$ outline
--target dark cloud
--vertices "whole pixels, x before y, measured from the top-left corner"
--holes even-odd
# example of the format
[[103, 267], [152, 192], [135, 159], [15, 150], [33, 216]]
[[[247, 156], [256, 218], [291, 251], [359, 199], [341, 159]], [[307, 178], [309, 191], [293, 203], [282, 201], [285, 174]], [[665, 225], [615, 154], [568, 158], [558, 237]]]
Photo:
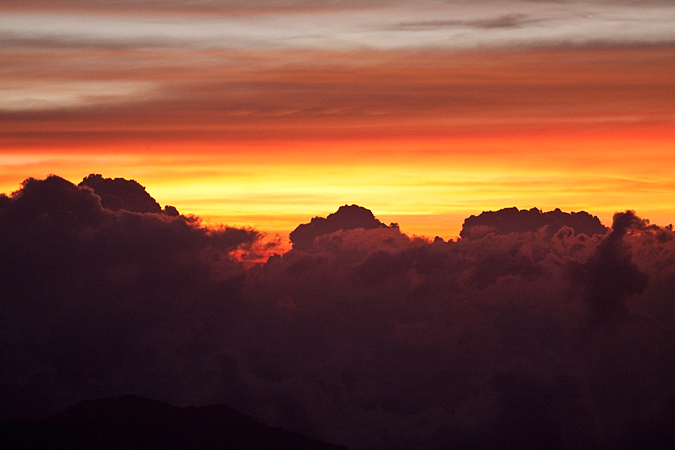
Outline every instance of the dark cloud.
[[534, 19], [524, 14], [507, 14], [492, 18], [475, 20], [441, 20], [425, 21], [403, 22], [396, 25], [394, 29], [416, 31], [422, 31], [449, 28], [454, 28], [461, 27], [483, 29], [510, 28], [515, 28], [534, 23], [544, 22], [540, 19]]
[[101, 198], [101, 203], [102, 207], [113, 211], [117, 211], [123, 209], [129, 211], [143, 213], [161, 213], [163, 208], [147, 193], [144, 187], [134, 180], [127, 180], [120, 178], [111, 179], [109, 178], [104, 178], [99, 174], [91, 174], [85, 178], [79, 183], [79, 187], [87, 186], [93, 190], [95, 194]]
[[[206, 351], [209, 329], [225, 316], [227, 309], [240, 290], [243, 268], [229, 255], [236, 249], [253, 245], [260, 236], [255, 231], [231, 228], [205, 229], [193, 218], [158, 213], [139, 213], [124, 209], [113, 210], [102, 206], [102, 199], [87, 186], [79, 187], [57, 176], [51, 176], [44, 180], [27, 179], [21, 189], [5, 199], [0, 210], [0, 283], [2, 287], [2, 389], [3, 416], [35, 413], [82, 397], [99, 395], [122, 386], [148, 389], [171, 371], [170, 363], [161, 355], [171, 349], [183, 354], [183, 358]], [[129, 201], [141, 192], [147, 204], [159, 206], [138, 184], [121, 180], [109, 180], [115, 184], [132, 188], [115, 198], [115, 207], [140, 206]], [[124, 379], [132, 373], [148, 378], [148, 382]], [[168, 365], [162, 368], [152, 366], [155, 358]]]
[[646, 227], [645, 221], [637, 217], [632, 210], [624, 213], [616, 213], [613, 218], [612, 232], [607, 236], [597, 248], [594, 255], [582, 265], [576, 267], [576, 274], [584, 286], [586, 303], [594, 319], [599, 320], [605, 319], [615, 313], [625, 311], [625, 299], [632, 294], [641, 293], [645, 290], [648, 284], [647, 274], [642, 272], [632, 260], [632, 256], [628, 245], [624, 243], [624, 238], [631, 230], [640, 231]]
[[228, 257], [230, 250], [253, 243], [256, 233], [236, 229], [208, 230], [183, 216], [106, 209], [93, 191], [53, 177], [43, 181], [28, 180], [19, 192], [0, 200], [3, 256], [0, 272], [5, 290], [2, 302], [2, 404], [4, 417], [34, 414], [81, 399], [135, 393], [184, 405], [225, 402], [265, 422], [357, 449], [530, 448], [643, 448], [642, 444], [672, 447], [675, 416], [675, 306], [675, 235], [671, 228], [651, 225], [631, 212], [617, 214], [609, 234], [590, 214], [507, 210], [466, 219], [465, 230], [488, 225], [495, 229], [447, 242], [408, 237], [395, 226], [385, 226], [367, 209], [352, 205], [298, 227], [293, 236], [294, 248], [246, 271]]
[[356, 205], [344, 205], [339, 208], [337, 212], [330, 214], [325, 218], [317, 217], [312, 218], [309, 223], [299, 225], [295, 230], [290, 233], [290, 239], [294, 248], [302, 249], [306, 249], [312, 246], [315, 238], [341, 230], [347, 230], [363, 228], [367, 230], [377, 228], [386, 227], [387, 226], [375, 218], [370, 210]]
[[596, 216], [592, 216], [584, 211], [568, 213], [562, 212], [559, 208], [545, 213], [536, 208], [528, 210], [519, 210], [514, 207], [495, 211], [484, 212], [477, 216], [472, 215], [464, 221], [460, 236], [466, 239], [476, 239], [491, 233], [499, 234], [520, 233], [528, 231], [535, 231], [545, 227], [548, 234], [552, 236], [563, 227], [569, 227], [577, 234], [581, 233], [591, 236], [598, 234], [605, 234], [607, 229]]
[[[517, 448], [600, 448], [641, 441], [648, 429], [660, 436], [670, 436], [663, 417], [673, 418], [670, 407], [674, 361], [672, 334], [652, 323], [655, 306], [672, 311], [657, 291], [634, 291], [634, 297], [623, 296], [623, 314], [589, 334], [588, 323], [596, 323], [597, 311], [587, 292], [592, 275], [581, 280], [570, 276], [569, 267], [578, 264], [599, 278], [593, 282], [608, 285], [603, 271], [592, 272], [599, 259], [611, 267], [621, 269], [632, 246], [639, 246], [642, 259], [630, 262], [628, 276], [640, 278], [641, 266], [656, 256], [646, 250], [661, 241], [660, 259], [672, 254], [671, 230], [655, 227], [641, 237], [625, 230], [646, 229], [644, 223], [618, 215], [611, 234], [593, 215], [576, 213], [507, 210], [480, 218], [510, 217], [497, 230], [454, 242], [413, 240], [393, 228], [352, 229], [316, 236], [311, 247], [296, 248], [249, 273], [250, 302], [260, 304], [265, 330], [241, 346], [240, 361], [272, 362], [277, 371], [241, 371], [250, 386], [261, 383], [281, 395], [291, 395], [303, 413], [294, 423], [285, 423], [358, 448]], [[658, 411], [646, 418], [638, 412], [649, 403]], [[624, 250], [607, 254], [619, 241]], [[655, 276], [663, 283], [670, 275]], [[643, 355], [638, 349], [652, 349]]]

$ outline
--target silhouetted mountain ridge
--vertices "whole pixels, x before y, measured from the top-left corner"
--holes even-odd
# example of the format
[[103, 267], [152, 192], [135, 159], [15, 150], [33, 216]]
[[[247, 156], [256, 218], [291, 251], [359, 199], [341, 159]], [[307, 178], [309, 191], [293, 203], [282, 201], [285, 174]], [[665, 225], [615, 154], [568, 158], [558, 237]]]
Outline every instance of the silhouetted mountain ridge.
[[219, 404], [196, 407], [177, 407], [170, 404], [133, 395], [117, 397], [84, 401], [68, 408], [63, 412], [47, 419], [30, 421], [17, 421], [0, 425], [0, 447], [7, 449], [33, 449], [38, 448], [61, 449], [159, 449], [165, 450], [240, 449], [255, 449], [344, 450], [346, 448], [305, 437], [283, 429], [270, 427], [225, 405]]

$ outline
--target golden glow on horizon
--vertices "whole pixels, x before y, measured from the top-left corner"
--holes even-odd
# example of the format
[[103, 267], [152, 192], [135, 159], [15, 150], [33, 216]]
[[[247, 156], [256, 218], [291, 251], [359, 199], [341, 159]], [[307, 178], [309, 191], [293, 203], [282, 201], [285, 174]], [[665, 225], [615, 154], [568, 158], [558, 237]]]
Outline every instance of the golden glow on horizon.
[[672, 193], [674, 186], [675, 161], [671, 156], [674, 137], [585, 137], [567, 138], [543, 137], [451, 139], [423, 141], [246, 143], [232, 145], [192, 144], [189, 154], [181, 146], [167, 147], [160, 158], [156, 150], [139, 148], [130, 153], [122, 153], [123, 149], [99, 148], [95, 161], [85, 149], [69, 154], [21, 153], [3, 161], [0, 186], [4, 192], [12, 192], [25, 177], [58, 174], [76, 183], [95, 167], [107, 177], [135, 178], [162, 204], [174, 204], [182, 213], [199, 215], [208, 223], [255, 227], [263, 231], [285, 234], [312, 217], [332, 213], [341, 205], [355, 203], [371, 209], [384, 222], [398, 222], [403, 232], [430, 237], [456, 238], [464, 218], [485, 211], [507, 207], [551, 209], [558, 207], [566, 211], [587, 210], [609, 225], [614, 212], [632, 208], [659, 225], [675, 222]]

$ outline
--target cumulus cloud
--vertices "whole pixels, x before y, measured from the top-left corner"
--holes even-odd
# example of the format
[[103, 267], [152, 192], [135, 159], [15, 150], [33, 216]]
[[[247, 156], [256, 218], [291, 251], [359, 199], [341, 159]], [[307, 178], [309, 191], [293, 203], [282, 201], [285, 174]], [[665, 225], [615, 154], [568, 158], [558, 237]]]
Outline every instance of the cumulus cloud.
[[[104, 394], [132, 373], [145, 377], [168, 376], [170, 363], [164, 368], [152, 367], [151, 358], [158, 358], [170, 348], [190, 354], [190, 346], [203, 347], [208, 332], [240, 289], [242, 269], [231, 255], [232, 251], [254, 245], [260, 237], [256, 231], [232, 228], [212, 229], [201, 227], [195, 218], [163, 213], [154, 200], [134, 181], [104, 179], [98, 176], [89, 176], [79, 187], [55, 175], [43, 180], [27, 179], [19, 190], [0, 202], [0, 283], [3, 287], [2, 302], [2, 341], [3, 379], [1, 393], [4, 415], [34, 413], [79, 397]], [[152, 375], [140, 375], [146, 370], [160, 371]], [[137, 212], [133, 210], [152, 209], [156, 212]], [[133, 383], [144, 383], [135, 377]]]
[[495, 211], [484, 212], [477, 216], [472, 215], [465, 220], [460, 234], [461, 238], [472, 239], [479, 238], [491, 233], [506, 234], [517, 232], [536, 231], [545, 227], [548, 234], [552, 235], [565, 226], [571, 228], [575, 234], [581, 233], [591, 236], [598, 234], [605, 234], [607, 229], [596, 216], [592, 216], [585, 211], [568, 213], [563, 212], [559, 209], [545, 213], [536, 208], [528, 210], [519, 210], [514, 207]]
[[[409, 237], [396, 226], [386, 226], [368, 210], [353, 204], [299, 226], [292, 236], [294, 248], [246, 271], [228, 257], [232, 249], [255, 242], [256, 232], [235, 229], [207, 230], [183, 216], [106, 209], [96, 191], [54, 178], [27, 181], [19, 192], [0, 199], [3, 258], [0, 268], [3, 286], [9, 286], [2, 300], [2, 392], [5, 417], [34, 414], [85, 398], [134, 393], [182, 404], [227, 403], [266, 422], [358, 449], [509, 448], [638, 448], [647, 443], [674, 444], [671, 424], [675, 419], [675, 322], [675, 236], [671, 228], [654, 226], [630, 212], [616, 214], [610, 231], [586, 213], [503, 210], [466, 219], [465, 229], [489, 225], [494, 229], [450, 242]], [[141, 186], [113, 180], [110, 186], [127, 186], [139, 194]]]
[[[632, 215], [618, 214], [611, 232], [587, 212], [571, 214], [556, 210], [545, 214], [536, 209], [528, 211], [507, 210], [478, 217], [490, 223], [509, 217], [491, 232], [452, 242], [413, 240], [395, 228], [383, 227], [330, 230], [313, 238], [313, 246], [294, 249], [249, 272], [249, 295], [263, 325], [253, 338], [243, 340], [237, 356], [242, 377], [268, 413], [266, 420], [303, 430], [355, 448], [447, 448], [453, 445], [470, 448], [576, 448], [580, 445], [630, 448], [650, 433], [671, 444], [674, 438], [665, 424], [672, 419], [673, 334], [652, 320], [654, 307], [669, 311], [661, 292], [631, 288], [639, 283], [666, 283], [671, 270], [644, 279], [645, 264], [672, 255], [672, 230], [656, 227], [641, 235], [626, 232], [647, 226]], [[623, 306], [599, 324], [596, 297], [602, 284], [620, 297]], [[629, 287], [607, 273], [630, 275]], [[582, 266], [588, 275], [579, 280], [570, 267]], [[649, 242], [662, 246], [660, 252], [648, 254]], [[630, 259], [632, 247], [640, 248], [640, 261]], [[645, 417], [639, 412], [649, 406], [655, 408]], [[594, 269], [605, 264], [609, 271]]]
[[609, 315], [625, 310], [624, 300], [630, 295], [643, 292], [647, 286], [647, 274], [642, 272], [632, 260], [632, 256], [628, 247], [623, 241], [624, 237], [632, 230], [644, 228], [644, 221], [637, 217], [633, 211], [615, 214], [613, 220], [612, 231], [597, 248], [594, 255], [579, 268], [579, 276], [586, 289], [585, 298], [587, 306], [595, 319], [606, 319]]
[[77, 185], [80, 187], [86, 186], [91, 188], [101, 199], [101, 204], [103, 208], [109, 209], [115, 211], [123, 209], [129, 211], [143, 213], [162, 213], [161, 206], [146, 192], [144, 187], [134, 180], [126, 180], [121, 178], [109, 179], [104, 178], [99, 174], [91, 174], [85, 178]]
[[313, 242], [317, 237], [332, 233], [339, 230], [364, 229], [371, 229], [385, 227], [387, 226], [375, 218], [371, 211], [357, 205], [345, 205], [339, 208], [337, 212], [330, 214], [325, 218], [315, 217], [307, 224], [301, 224], [295, 230], [291, 232], [289, 236], [294, 248], [299, 248], [306, 249], [312, 246]]

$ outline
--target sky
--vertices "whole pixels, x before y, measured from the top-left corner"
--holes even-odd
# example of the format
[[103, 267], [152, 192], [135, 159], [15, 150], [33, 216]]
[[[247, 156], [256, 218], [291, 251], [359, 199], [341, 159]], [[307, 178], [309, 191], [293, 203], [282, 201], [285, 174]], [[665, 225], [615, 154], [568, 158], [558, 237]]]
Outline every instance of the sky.
[[223, 403], [269, 424], [358, 450], [492, 449], [496, 448], [611, 449], [675, 448], [675, 231], [675, 4], [671, 1], [395, 1], [186, 1], [6, 0], [0, 2], [0, 382], [0, 420], [46, 417], [82, 400], [133, 394], [182, 406]]
[[630, 209], [662, 226], [674, 222], [675, 144], [675, 6], [669, 1], [382, 1], [77, 1], [3, 1], [0, 5], [0, 192], [11, 193], [28, 177], [44, 178], [54, 173], [76, 184], [91, 173], [137, 180], [160, 201], [215, 225], [248, 226], [283, 238], [300, 223], [334, 212], [340, 205], [357, 204], [371, 208], [384, 223], [396, 222], [406, 233], [456, 239], [467, 216], [508, 207], [590, 212], [609, 225], [615, 212]]

